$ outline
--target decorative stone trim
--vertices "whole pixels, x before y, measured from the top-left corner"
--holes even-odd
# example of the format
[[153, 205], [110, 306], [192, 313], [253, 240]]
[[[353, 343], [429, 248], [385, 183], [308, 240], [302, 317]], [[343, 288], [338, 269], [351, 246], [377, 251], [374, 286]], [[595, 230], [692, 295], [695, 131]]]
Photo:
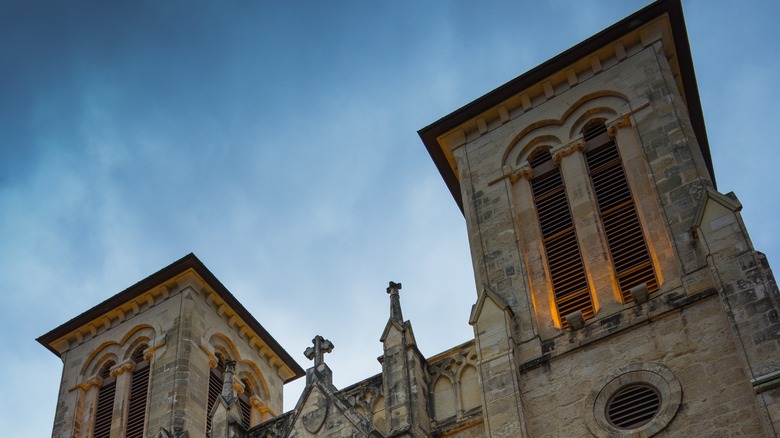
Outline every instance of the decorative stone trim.
[[531, 167], [526, 165], [512, 172], [508, 175], [510, 182], [513, 184], [520, 180], [520, 179], [531, 180], [533, 176], [533, 173]]
[[555, 149], [552, 154], [552, 158], [556, 165], [560, 165], [561, 160], [565, 157], [579, 151], [580, 152], [586, 150], [586, 144], [583, 138], [579, 138], [565, 145]]
[[217, 368], [218, 366], [218, 361], [217, 357], [209, 352], [207, 350], [207, 353], [209, 353], [208, 360], [210, 368]]
[[236, 376], [233, 377], [233, 382], [232, 382], [234, 390], [236, 394], [242, 394], [245, 392], [245, 388], [243, 382]]
[[92, 387], [99, 387], [103, 384], [103, 379], [99, 376], [95, 376], [79, 384], [76, 386], [86, 392], [87, 391]]
[[607, 133], [611, 138], [615, 138], [617, 134], [618, 129], [632, 125], [628, 116], [619, 116], [619, 117], [607, 123]]
[[[676, 414], [680, 406], [682, 397], [682, 388], [679, 381], [671, 370], [663, 365], [655, 363], [640, 363], [624, 366], [617, 370], [597, 389], [592, 390], [585, 403], [584, 419], [590, 431], [599, 438], [618, 437], [632, 437], [636, 436], [649, 437], [654, 435], [662, 430], [669, 424]], [[622, 388], [634, 384], [644, 384], [656, 389], [660, 395], [661, 400], [658, 412], [649, 422], [633, 429], [623, 429], [613, 426], [607, 418], [605, 413], [607, 404], [613, 395]]]
[[267, 408], [266, 404], [260, 397], [256, 395], [252, 395], [249, 399], [250, 405], [255, 408], [260, 409]]
[[110, 373], [110, 377], [115, 377], [120, 375], [126, 372], [130, 372], [134, 371], [135, 367], [133, 363], [128, 361], [121, 364], [115, 366], [111, 368]]

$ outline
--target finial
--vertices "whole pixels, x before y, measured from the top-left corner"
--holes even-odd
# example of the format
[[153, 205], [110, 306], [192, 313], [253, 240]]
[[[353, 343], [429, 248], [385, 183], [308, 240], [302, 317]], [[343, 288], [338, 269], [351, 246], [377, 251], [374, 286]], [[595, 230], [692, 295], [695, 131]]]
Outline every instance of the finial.
[[328, 340], [319, 335], [312, 339], [313, 347], [307, 347], [303, 354], [310, 360], [314, 360], [314, 368], [324, 363], [324, 354], [333, 351], [334, 345]]
[[399, 292], [402, 287], [402, 283], [397, 283], [390, 281], [388, 286], [386, 290], [389, 295], [391, 300], [390, 319], [398, 322], [403, 324], [403, 318], [400, 303], [400, 299]]

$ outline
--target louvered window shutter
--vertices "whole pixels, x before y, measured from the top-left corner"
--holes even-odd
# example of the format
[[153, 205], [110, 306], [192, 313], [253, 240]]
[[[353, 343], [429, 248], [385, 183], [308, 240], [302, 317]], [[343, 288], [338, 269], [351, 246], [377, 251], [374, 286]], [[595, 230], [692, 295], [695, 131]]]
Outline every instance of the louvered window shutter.
[[212, 368], [210, 371], [209, 380], [207, 406], [206, 419], [206, 428], [207, 436], [210, 436], [211, 432], [211, 412], [217, 399], [221, 395], [223, 383], [222, 362], [220, 360], [220, 365], [216, 368]]
[[247, 430], [250, 426], [251, 405], [249, 401], [249, 396], [245, 394], [239, 394], [239, 404], [242, 415], [242, 423]]
[[116, 378], [110, 376], [110, 369], [115, 363], [110, 361], [101, 368], [100, 376], [103, 380], [99, 390], [95, 415], [95, 419], [93, 433], [93, 438], [109, 438], [110, 433], [115, 392], [116, 390]]
[[536, 154], [529, 160], [534, 176], [531, 181], [533, 196], [539, 220], [548, 267], [552, 283], [557, 310], [563, 325], [567, 327], [568, 323], [563, 317], [579, 309], [585, 318], [593, 317], [593, 304], [576, 233], [560, 170], [553, 162], [549, 151], [543, 151]]
[[596, 123], [588, 126], [584, 131], [587, 147], [586, 158], [609, 250], [623, 300], [627, 302], [632, 300], [629, 289], [646, 282], [649, 292], [658, 291], [658, 283], [638, 216], [635, 203], [628, 184], [619, 151], [615, 142], [607, 133], [604, 123]]
[[128, 412], [126, 434], [126, 438], [143, 438], [144, 427], [150, 370], [149, 362], [143, 359], [143, 354], [144, 346], [137, 349], [134, 356], [135, 368], [132, 375], [129, 399], [128, 402]]

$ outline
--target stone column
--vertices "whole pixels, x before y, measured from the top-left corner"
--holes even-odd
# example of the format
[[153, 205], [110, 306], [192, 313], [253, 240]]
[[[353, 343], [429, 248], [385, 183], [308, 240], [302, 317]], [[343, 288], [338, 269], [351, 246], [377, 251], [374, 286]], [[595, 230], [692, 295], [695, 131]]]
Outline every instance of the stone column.
[[620, 293], [617, 287], [617, 282], [609, 258], [606, 240], [600, 226], [601, 221], [598, 212], [595, 195], [592, 188], [588, 169], [584, 154], [587, 145], [583, 139], [579, 138], [571, 143], [558, 147], [552, 151], [553, 159], [560, 167], [572, 216], [574, 220], [575, 228], [580, 247], [580, 251], [591, 289], [591, 294], [594, 305], [594, 315], [603, 308], [607, 315], [621, 309]]
[[[518, 356], [521, 361], [535, 358], [541, 355], [541, 346], [538, 338], [533, 337], [538, 333], [544, 339], [552, 338], [559, 333], [554, 324], [553, 310], [554, 306], [554, 296], [549, 277], [547, 273], [543, 256], [545, 252], [541, 234], [530, 181], [533, 177], [532, 169], [528, 166], [524, 166], [511, 175], [513, 204], [516, 217], [518, 233], [524, 254], [526, 276], [533, 299], [528, 296], [528, 302], [535, 302], [537, 306], [531, 306], [533, 313], [527, 316], [519, 314], [521, 331], [520, 342], [531, 336], [531, 342], [525, 342], [520, 345], [521, 352]], [[530, 320], [532, 316], [536, 316], [534, 320]]]
[[112, 438], [117, 437], [124, 437], [125, 433], [128, 399], [130, 392], [132, 377], [132, 373], [135, 364], [129, 361], [113, 366], [110, 371], [110, 375], [116, 378], [116, 382], [110, 434]]
[[77, 438], [85, 438], [93, 436], [94, 419], [98, 393], [103, 380], [98, 375], [77, 386], [80, 390], [79, 399], [74, 430], [74, 436]]

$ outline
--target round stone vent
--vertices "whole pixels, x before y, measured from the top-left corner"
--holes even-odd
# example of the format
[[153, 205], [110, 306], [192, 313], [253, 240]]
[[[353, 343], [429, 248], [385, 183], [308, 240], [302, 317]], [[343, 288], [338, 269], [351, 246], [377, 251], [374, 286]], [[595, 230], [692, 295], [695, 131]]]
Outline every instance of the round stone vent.
[[638, 428], [648, 423], [657, 415], [660, 410], [661, 404], [661, 397], [657, 389], [647, 384], [630, 384], [616, 391], [607, 403], [605, 412], [606, 418], [615, 428], [626, 430]]
[[599, 438], [630, 437], [640, 436], [649, 438], [665, 429], [675, 416], [682, 402], [682, 387], [672, 371], [662, 364], [647, 362], [622, 366], [606, 376], [601, 385], [597, 384], [587, 398], [583, 406], [585, 410], [583, 418], [588, 428], [593, 435]]

